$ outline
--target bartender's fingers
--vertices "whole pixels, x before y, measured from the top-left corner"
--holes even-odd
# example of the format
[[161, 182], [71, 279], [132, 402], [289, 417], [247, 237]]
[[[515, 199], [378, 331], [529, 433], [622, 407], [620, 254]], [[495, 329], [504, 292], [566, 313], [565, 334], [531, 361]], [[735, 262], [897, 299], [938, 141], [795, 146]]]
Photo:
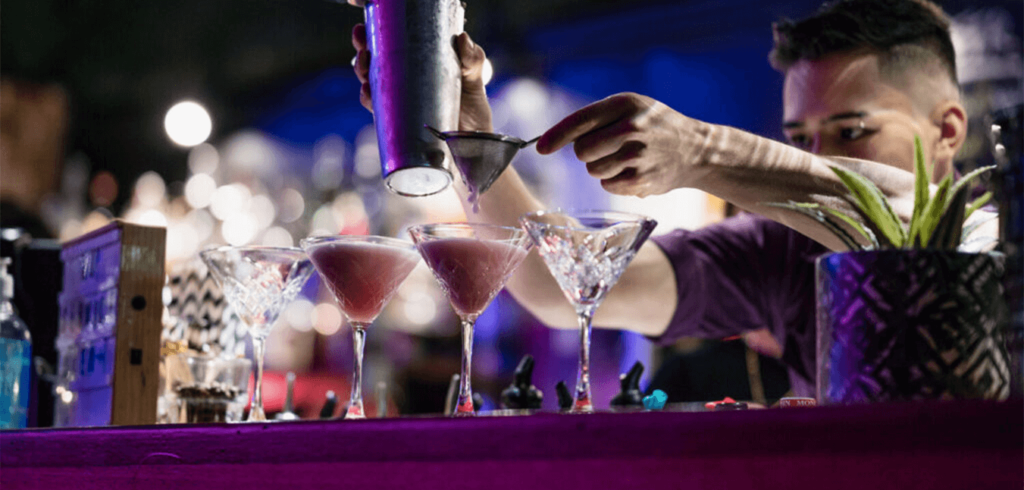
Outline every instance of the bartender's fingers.
[[482, 47], [473, 42], [468, 33], [464, 32], [457, 36], [455, 42], [456, 50], [460, 60], [463, 82], [482, 83], [482, 75], [484, 62], [486, 58], [486, 54]]
[[541, 154], [550, 154], [590, 132], [613, 123], [629, 113], [633, 107], [622, 93], [591, 104], [571, 114], [544, 133], [537, 142], [536, 150]]
[[370, 84], [368, 82], [364, 82], [361, 86], [360, 95], [360, 101], [361, 105], [373, 114], [372, 99]]
[[348, 0], [348, 4], [359, 7], [363, 7], [365, 4], [365, 0]]
[[632, 118], [623, 118], [604, 127], [589, 132], [576, 139], [574, 145], [574, 150], [577, 158], [584, 162], [593, 162], [611, 155], [620, 150], [623, 146], [632, 136], [636, 136], [636, 126]]
[[357, 24], [353, 27], [352, 34], [352, 43], [358, 52], [359, 51], [367, 49], [366, 28], [365, 24]]
[[356, 55], [355, 64], [353, 68], [359, 81], [366, 84], [369, 80], [370, 60], [371, 56], [369, 50], [361, 50]]
[[622, 195], [639, 196], [643, 197], [649, 194], [642, 192], [643, 187], [639, 173], [637, 169], [632, 167], [628, 167], [612, 178], [601, 180], [601, 185], [603, 189], [612, 194]]
[[593, 177], [603, 180], [612, 179], [616, 177], [630, 169], [636, 170], [636, 166], [632, 165], [642, 154], [646, 148], [646, 144], [636, 141], [629, 141], [612, 154], [594, 161], [588, 162], [586, 165], [588, 173]]
[[352, 36], [352, 42], [353, 46], [356, 50], [356, 55], [353, 61], [353, 67], [356, 75], [360, 82], [367, 83], [370, 66], [370, 54], [366, 44], [366, 36], [365, 25], [361, 24], [357, 24], [353, 29]]

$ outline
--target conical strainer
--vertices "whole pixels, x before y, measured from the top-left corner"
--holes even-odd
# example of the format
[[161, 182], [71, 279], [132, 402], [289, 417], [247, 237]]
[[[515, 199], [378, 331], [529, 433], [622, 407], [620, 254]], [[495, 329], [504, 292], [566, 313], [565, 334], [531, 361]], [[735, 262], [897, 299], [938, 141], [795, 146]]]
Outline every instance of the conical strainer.
[[521, 149], [537, 141], [539, 137], [526, 141], [516, 137], [494, 133], [471, 131], [456, 131], [442, 132], [428, 126], [427, 129], [436, 136], [445, 141], [470, 193], [470, 199], [476, 209], [476, 197], [483, 194], [497, 179]]

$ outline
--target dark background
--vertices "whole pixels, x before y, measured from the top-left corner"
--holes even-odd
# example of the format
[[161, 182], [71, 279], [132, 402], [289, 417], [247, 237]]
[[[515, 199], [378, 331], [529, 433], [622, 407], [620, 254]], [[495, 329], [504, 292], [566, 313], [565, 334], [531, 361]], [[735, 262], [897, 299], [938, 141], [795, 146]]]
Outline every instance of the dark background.
[[[256, 126], [298, 143], [313, 141], [324, 132], [365, 125], [371, 118], [358, 107], [358, 86], [349, 68], [351, 27], [362, 20], [361, 8], [323, 0], [152, 0], [141, 2], [102, 0], [6, 0], [3, 6], [0, 66], [6, 76], [64, 83], [72, 97], [72, 124], [67, 153], [81, 152], [91, 162], [92, 172], [111, 170], [123, 186], [148, 169], [159, 171], [169, 183], [186, 179], [186, 150], [173, 146], [163, 133], [162, 120], [167, 108], [182, 98], [203, 101], [215, 120], [212, 142], [240, 128]], [[670, 2], [659, 0], [468, 0], [466, 29], [487, 51], [497, 67], [496, 81], [513, 76], [531, 76], [557, 83], [594, 100], [625, 89], [648, 94], [690, 115], [741, 127], [767, 136], [778, 136], [780, 78], [764, 62], [771, 45], [770, 23], [782, 17], [802, 17], [814, 11], [819, 0], [694, 0]], [[696, 71], [710, 67], [715, 76], [704, 80], [691, 76], [689, 81], [644, 79], [661, 51], [684, 57]], [[1022, 4], [1019, 0], [945, 1], [948, 13], [989, 6], [1003, 7], [1014, 15], [1019, 40]], [[316, 106], [323, 127], [284, 127], [278, 119], [297, 106]], [[294, 95], [300, 87], [313, 94]]]

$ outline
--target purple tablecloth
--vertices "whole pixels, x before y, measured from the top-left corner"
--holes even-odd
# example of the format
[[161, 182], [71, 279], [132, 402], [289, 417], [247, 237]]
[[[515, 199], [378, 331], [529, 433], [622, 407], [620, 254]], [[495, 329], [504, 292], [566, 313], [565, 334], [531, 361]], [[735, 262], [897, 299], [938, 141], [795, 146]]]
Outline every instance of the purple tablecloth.
[[1024, 488], [1024, 407], [1022, 403], [951, 402], [730, 412], [567, 415], [541, 414], [520, 417], [430, 418], [230, 425], [136, 427], [16, 431], [0, 433], [0, 480], [3, 490], [23, 489], [162, 488], [244, 490], [251, 488], [442, 488], [446, 489], [473, 488], [782, 488], [786, 486], [838, 489]]

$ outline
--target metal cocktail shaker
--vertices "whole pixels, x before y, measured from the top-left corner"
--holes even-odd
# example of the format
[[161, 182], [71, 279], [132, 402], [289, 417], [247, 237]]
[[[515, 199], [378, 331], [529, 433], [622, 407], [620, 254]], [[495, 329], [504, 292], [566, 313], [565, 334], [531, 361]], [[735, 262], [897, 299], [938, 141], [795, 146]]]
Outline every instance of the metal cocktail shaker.
[[425, 129], [425, 124], [444, 131], [457, 129], [461, 88], [461, 68], [454, 46], [454, 38], [463, 31], [464, 9], [460, 0], [369, 0], [364, 3], [368, 44], [372, 56], [369, 76], [373, 98], [373, 108], [382, 168], [382, 177], [390, 190], [404, 196], [424, 196], [443, 191], [452, 181], [447, 154], [443, 143]]

